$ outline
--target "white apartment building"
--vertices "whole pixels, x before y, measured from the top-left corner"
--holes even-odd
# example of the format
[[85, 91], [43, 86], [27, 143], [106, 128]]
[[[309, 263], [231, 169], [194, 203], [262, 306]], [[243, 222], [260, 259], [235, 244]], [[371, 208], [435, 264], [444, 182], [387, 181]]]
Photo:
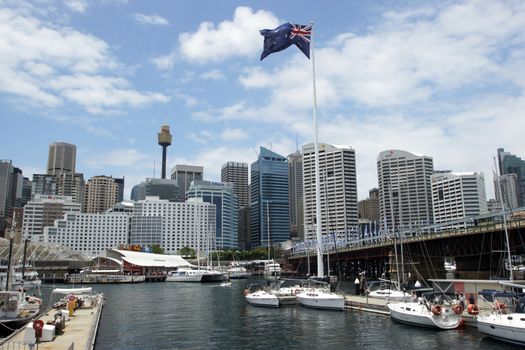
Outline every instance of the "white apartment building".
[[[319, 143], [320, 194], [321, 206], [321, 234], [335, 233], [342, 237], [349, 232], [356, 231], [358, 226], [357, 188], [356, 175], [356, 165], [355, 150], [348, 146], [334, 145]], [[302, 146], [303, 160], [303, 182], [304, 204], [304, 221], [305, 239], [314, 239], [316, 235], [316, 196], [315, 173], [315, 154], [314, 143]]]
[[[484, 214], [488, 212], [484, 177], [482, 173], [471, 172], [469, 173], [445, 173], [435, 174], [431, 176], [432, 192], [432, 200], [434, 220], [434, 224], [441, 224], [451, 221]], [[450, 225], [442, 228], [448, 228], [461, 226], [465, 225]]]
[[54, 225], [55, 220], [63, 218], [66, 213], [81, 213], [81, 204], [72, 200], [73, 198], [69, 196], [63, 196], [41, 195], [37, 194], [34, 199], [28, 202], [24, 207], [23, 222], [22, 227], [23, 237], [29, 239], [34, 242], [42, 242], [43, 240], [44, 227]]
[[102, 255], [107, 248], [116, 248], [120, 244], [128, 244], [130, 224], [130, 214], [126, 213], [109, 212], [107, 213], [94, 214], [86, 213], [67, 213], [63, 219], [56, 220], [53, 226], [44, 227], [43, 241], [47, 243], [53, 243], [63, 245], [88, 256], [93, 256]]
[[200, 198], [190, 199], [184, 203], [158, 199], [158, 197], [146, 197], [146, 199], [135, 202], [133, 214], [131, 220], [130, 244], [149, 245], [158, 244], [163, 248], [166, 254], [176, 254], [182, 247], [189, 247], [195, 250], [199, 256], [203, 256], [208, 252], [216, 250], [215, 229], [215, 205], [203, 202]]
[[432, 224], [433, 220], [432, 203], [431, 177], [433, 173], [433, 161], [431, 157], [412, 153], [401, 150], [388, 150], [380, 152], [377, 161], [380, 207], [381, 227], [389, 231], [401, 229], [416, 229], [422, 226]]

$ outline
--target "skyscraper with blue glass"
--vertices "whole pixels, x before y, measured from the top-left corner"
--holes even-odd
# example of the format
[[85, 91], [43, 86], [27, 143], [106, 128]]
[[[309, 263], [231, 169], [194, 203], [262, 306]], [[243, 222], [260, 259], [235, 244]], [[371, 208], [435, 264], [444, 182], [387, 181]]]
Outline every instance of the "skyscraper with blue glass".
[[251, 248], [263, 246], [264, 247], [288, 240], [290, 239], [289, 208], [289, 191], [288, 187], [289, 183], [287, 158], [265, 148], [261, 146], [257, 161], [251, 164], [251, 183], [250, 187], [251, 199], [250, 205], [251, 209]]
[[234, 249], [238, 249], [238, 205], [236, 196], [234, 194], [234, 187], [233, 183], [226, 183], [197, 180], [193, 180], [186, 194], [186, 198], [202, 198], [202, 202], [214, 204], [216, 208], [215, 226], [216, 225], [215, 231], [216, 237], [215, 242], [211, 242], [211, 250]]
[[516, 174], [517, 182], [517, 192], [518, 206], [520, 207], [525, 206], [525, 160], [524, 160], [517, 156], [505, 151], [502, 147], [497, 150], [498, 156], [500, 175]]

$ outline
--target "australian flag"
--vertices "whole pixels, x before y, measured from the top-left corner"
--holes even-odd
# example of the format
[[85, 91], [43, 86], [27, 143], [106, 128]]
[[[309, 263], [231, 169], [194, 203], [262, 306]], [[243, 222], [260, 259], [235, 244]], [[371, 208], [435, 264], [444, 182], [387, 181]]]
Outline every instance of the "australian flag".
[[283, 50], [294, 44], [301, 50], [306, 57], [310, 58], [310, 42], [312, 27], [312, 25], [300, 25], [288, 23], [285, 23], [273, 30], [267, 29], [260, 30], [260, 34], [264, 36], [264, 45], [260, 60], [262, 60], [271, 53], [278, 52]]

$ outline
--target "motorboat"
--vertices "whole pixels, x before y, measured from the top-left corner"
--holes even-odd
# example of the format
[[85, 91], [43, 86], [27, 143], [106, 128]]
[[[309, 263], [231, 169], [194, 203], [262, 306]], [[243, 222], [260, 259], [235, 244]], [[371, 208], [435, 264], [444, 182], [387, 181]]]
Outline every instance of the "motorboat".
[[226, 274], [210, 268], [211, 269], [204, 269], [198, 270], [200, 274], [201, 273], [202, 273], [202, 277], [201, 282], [221, 282], [226, 278]]
[[390, 311], [391, 319], [395, 321], [416, 326], [441, 329], [446, 330], [458, 328], [462, 320], [461, 316], [463, 309], [460, 304], [455, 304], [446, 294], [438, 293], [426, 293], [416, 301], [393, 303], [387, 305]]
[[235, 265], [231, 265], [226, 269], [226, 273], [229, 275], [231, 279], [243, 279], [247, 278], [252, 275], [250, 274], [244, 266]]
[[281, 269], [280, 264], [272, 260], [265, 263], [264, 270], [263, 274], [266, 279], [276, 279], [280, 278], [281, 274]]
[[[482, 315], [478, 315], [477, 320], [477, 326], [480, 333], [489, 337], [505, 342], [525, 346], [525, 295], [512, 292], [498, 292], [492, 291], [492, 298], [484, 298], [493, 304], [493, 312]], [[502, 301], [503, 298], [511, 302], [506, 303]], [[481, 292], [478, 294], [483, 297]]]
[[201, 282], [204, 274], [202, 270], [193, 269], [190, 267], [178, 267], [177, 269], [172, 271], [168, 271], [167, 275], [166, 282]]
[[244, 290], [244, 294], [246, 301], [250, 304], [255, 306], [266, 307], [272, 307], [276, 308], [280, 306], [279, 298], [268, 290], [266, 285], [258, 283], [257, 284], [253, 284], [249, 286]]
[[[37, 271], [33, 267], [29, 265], [24, 266], [20, 265], [16, 265], [11, 267], [12, 279], [11, 284], [13, 289], [38, 289], [42, 284]], [[8, 267], [3, 264], [0, 268], [0, 286], [5, 287], [6, 284], [7, 272]], [[21, 273], [24, 268], [24, 274]]]
[[42, 300], [39, 298], [33, 296], [29, 296], [22, 291], [8, 290], [10, 291], [0, 291], [0, 336], [4, 337], [12, 333], [13, 331], [22, 327], [36, 317], [40, 311]]
[[331, 310], [338, 310], [343, 311], [345, 308], [345, 300], [343, 296], [329, 291], [329, 289], [323, 288], [307, 288], [309, 289], [304, 289], [300, 292], [296, 294], [297, 302], [303, 306], [311, 308]]

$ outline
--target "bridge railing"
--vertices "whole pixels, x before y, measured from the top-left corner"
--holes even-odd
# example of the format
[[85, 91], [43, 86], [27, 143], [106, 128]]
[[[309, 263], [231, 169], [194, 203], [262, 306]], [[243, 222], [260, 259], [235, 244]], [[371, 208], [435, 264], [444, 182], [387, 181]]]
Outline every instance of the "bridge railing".
[[[411, 231], [407, 230], [395, 233], [395, 235], [391, 234], [360, 238], [352, 240], [337, 239], [334, 234], [333, 242], [327, 243], [323, 241], [323, 253], [331, 253], [340, 252], [393, 245], [394, 243], [399, 244], [400, 240], [399, 234], [401, 234], [404, 243], [408, 243], [427, 240], [436, 239], [487, 232], [500, 231], [504, 229], [502, 222], [491, 221], [489, 222], [482, 222], [476, 225], [440, 231], [433, 231], [425, 230]], [[297, 245], [290, 251], [288, 255], [295, 258], [304, 257], [308, 255], [316, 255], [316, 246], [314, 241], [311, 241], [306, 244], [304, 243]], [[518, 217], [513, 219], [511, 216], [507, 222], [507, 229], [525, 227], [525, 218]]]

